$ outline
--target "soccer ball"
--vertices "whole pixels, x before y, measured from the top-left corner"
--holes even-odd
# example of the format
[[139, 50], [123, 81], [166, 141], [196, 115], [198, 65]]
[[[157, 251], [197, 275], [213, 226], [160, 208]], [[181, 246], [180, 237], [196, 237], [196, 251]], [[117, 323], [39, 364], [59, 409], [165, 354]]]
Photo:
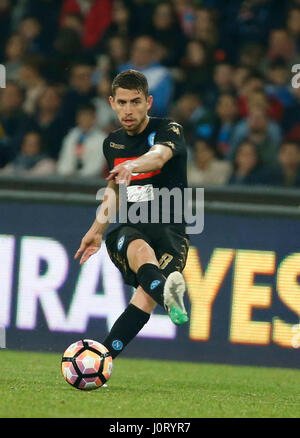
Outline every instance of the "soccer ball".
[[62, 375], [69, 384], [78, 389], [83, 390], [93, 390], [100, 387], [109, 379], [112, 372], [113, 364], [112, 358], [109, 352], [105, 346], [98, 342], [93, 340], [85, 339], [86, 340], [81, 340], [70, 345], [63, 354], [61, 365]]

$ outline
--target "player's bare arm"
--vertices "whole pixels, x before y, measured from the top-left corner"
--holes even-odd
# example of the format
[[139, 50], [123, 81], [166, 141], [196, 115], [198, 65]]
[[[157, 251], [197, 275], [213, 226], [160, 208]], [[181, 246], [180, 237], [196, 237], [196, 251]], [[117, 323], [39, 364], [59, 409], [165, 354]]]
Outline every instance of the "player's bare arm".
[[147, 172], [157, 170], [162, 168], [168, 160], [172, 158], [173, 154], [172, 150], [167, 146], [157, 144], [151, 148], [151, 150], [138, 158], [134, 160], [128, 160], [116, 166], [111, 170], [109, 175], [106, 180], [111, 181], [115, 179], [117, 184], [124, 183], [128, 186], [130, 184], [132, 173], [139, 172]]
[[99, 211], [95, 220], [91, 227], [85, 235], [81, 241], [81, 245], [73, 258], [78, 259], [81, 255], [80, 264], [81, 266], [84, 263], [94, 254], [100, 249], [104, 232], [105, 232], [109, 225], [111, 221], [115, 216], [118, 210], [119, 203], [118, 198], [118, 187], [115, 181], [110, 181], [105, 191], [104, 195], [104, 199], [100, 207]]

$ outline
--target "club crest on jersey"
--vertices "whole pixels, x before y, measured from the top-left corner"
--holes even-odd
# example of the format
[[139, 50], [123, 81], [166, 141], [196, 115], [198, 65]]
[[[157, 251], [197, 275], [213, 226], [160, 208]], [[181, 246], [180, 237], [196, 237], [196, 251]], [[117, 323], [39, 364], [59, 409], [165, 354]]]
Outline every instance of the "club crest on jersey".
[[148, 137], [148, 143], [150, 147], [154, 146], [154, 144], [156, 132], [154, 131], [155, 132], [151, 132]]

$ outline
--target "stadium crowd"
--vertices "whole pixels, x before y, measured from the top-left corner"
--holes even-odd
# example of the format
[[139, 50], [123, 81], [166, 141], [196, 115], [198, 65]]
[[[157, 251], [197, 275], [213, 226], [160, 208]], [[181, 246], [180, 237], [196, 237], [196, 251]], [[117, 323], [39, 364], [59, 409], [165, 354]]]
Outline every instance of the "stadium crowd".
[[146, 75], [154, 101], [150, 115], [172, 118], [183, 125], [189, 151], [188, 176], [190, 185], [259, 184], [293, 187], [300, 187], [300, 88], [292, 87], [292, 66], [300, 62], [300, 0], [281, 1], [275, 0], [173, 0], [166, 1], [139, 0], [0, 0], [0, 63], [6, 67], [6, 87], [0, 90], [0, 175], [104, 177], [107, 171], [101, 147], [106, 134], [120, 125], [108, 102], [112, 78], [119, 72], [128, 68], [138, 69]]

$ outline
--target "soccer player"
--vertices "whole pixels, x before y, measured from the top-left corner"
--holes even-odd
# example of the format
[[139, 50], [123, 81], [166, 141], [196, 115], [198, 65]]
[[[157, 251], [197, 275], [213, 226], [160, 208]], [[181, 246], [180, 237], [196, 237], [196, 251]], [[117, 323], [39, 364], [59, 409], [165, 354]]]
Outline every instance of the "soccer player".
[[[157, 191], [163, 189], [167, 192], [175, 188], [182, 196], [187, 185], [186, 168], [187, 156], [185, 142], [181, 126], [172, 120], [148, 116], [153, 100], [149, 92], [147, 80], [143, 74], [135, 70], [127, 70], [118, 74], [113, 81], [110, 103], [117, 115], [122, 127], [112, 133], [104, 140], [103, 149], [110, 171], [104, 197], [95, 221], [82, 239], [80, 247], [74, 257], [80, 259], [80, 264], [85, 263], [101, 246], [103, 235], [118, 210], [120, 193], [125, 186], [127, 223], [123, 223], [107, 234], [106, 241], [107, 250], [111, 259], [121, 272], [125, 283], [136, 288], [129, 305], [115, 323], [103, 343], [115, 358], [136, 335], [148, 321], [152, 312], [157, 304], [161, 305], [167, 312], [173, 323], [180, 325], [186, 322], [188, 318], [183, 299], [186, 288], [184, 279], [181, 273], [185, 266], [189, 244], [189, 239], [185, 231], [185, 220], [174, 219], [178, 212], [172, 203], [167, 204], [166, 199], [160, 195], [159, 214], [156, 223], [149, 221], [134, 223], [129, 215], [131, 206], [147, 206], [151, 215]], [[169, 208], [168, 224], [163, 218], [164, 208]]]

